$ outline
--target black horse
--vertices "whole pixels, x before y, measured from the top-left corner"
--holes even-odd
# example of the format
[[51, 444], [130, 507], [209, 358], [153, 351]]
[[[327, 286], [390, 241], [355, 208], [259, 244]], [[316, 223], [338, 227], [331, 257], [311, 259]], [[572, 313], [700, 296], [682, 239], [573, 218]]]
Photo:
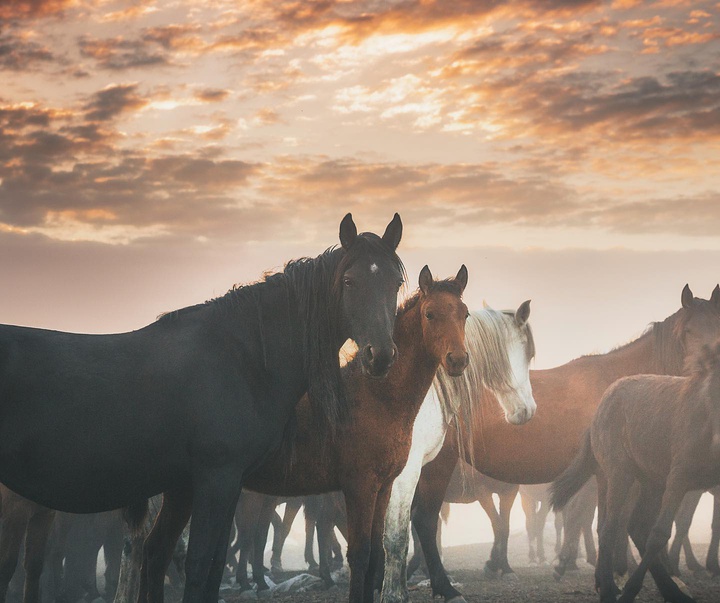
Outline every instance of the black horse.
[[185, 603], [216, 603], [233, 514], [245, 475], [280, 445], [294, 415], [294, 407], [306, 390], [330, 430], [347, 414], [337, 351], [349, 336], [359, 345], [364, 371], [372, 377], [385, 377], [397, 354], [392, 338], [398, 291], [405, 271], [395, 252], [403, 230], [397, 213], [381, 238], [372, 233], [359, 234], [349, 213], [340, 224], [340, 245], [314, 258], [289, 262], [282, 272], [265, 277], [262, 282], [233, 289], [221, 298], [166, 314], [149, 326], [133, 332], [107, 335], [83, 335], [0, 324], [0, 481], [18, 493], [44, 506], [78, 514], [138, 505], [154, 494], [165, 492], [164, 504], [192, 507], [193, 517], [186, 563]]

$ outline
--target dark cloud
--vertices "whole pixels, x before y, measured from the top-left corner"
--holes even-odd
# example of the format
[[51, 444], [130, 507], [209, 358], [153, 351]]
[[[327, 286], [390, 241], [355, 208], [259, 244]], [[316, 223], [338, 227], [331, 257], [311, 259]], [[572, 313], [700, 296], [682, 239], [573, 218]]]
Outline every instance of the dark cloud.
[[146, 106], [150, 101], [137, 93], [138, 84], [121, 84], [119, 85], [111, 85], [100, 91], [95, 93], [84, 107], [86, 112], [86, 118], [90, 121], [106, 121], [111, 120], [126, 112], [136, 111]]
[[11, 21], [20, 19], [37, 18], [61, 14], [64, 10], [76, 4], [76, 0], [4, 0], [0, 5], [0, 24], [4, 21]]
[[196, 90], [194, 94], [195, 97], [203, 102], [210, 103], [219, 102], [223, 101], [229, 97], [230, 91], [225, 89], [211, 88], [204, 88], [206, 89]]
[[169, 61], [166, 53], [151, 47], [143, 40], [130, 40], [120, 37], [105, 39], [97, 39], [86, 35], [77, 40], [81, 56], [95, 60], [98, 68], [117, 71], [135, 68], [141, 68], [155, 66], [166, 65]]
[[28, 71], [33, 69], [38, 65], [52, 62], [57, 59], [52, 52], [45, 46], [37, 42], [30, 40], [25, 40], [18, 36], [10, 34], [0, 35], [0, 70], [23, 71]]

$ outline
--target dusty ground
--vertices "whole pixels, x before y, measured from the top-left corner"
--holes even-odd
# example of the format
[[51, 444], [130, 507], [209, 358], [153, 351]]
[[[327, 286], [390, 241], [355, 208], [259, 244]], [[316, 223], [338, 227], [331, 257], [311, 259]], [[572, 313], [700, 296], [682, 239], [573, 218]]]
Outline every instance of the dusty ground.
[[[511, 553], [510, 560], [516, 571], [516, 578], [487, 579], [481, 568], [489, 552], [490, 544], [479, 544], [445, 548], [444, 562], [451, 574], [452, 579], [461, 584], [457, 588], [464, 594], [468, 602], [499, 603], [594, 603], [598, 600], [594, 590], [593, 568], [583, 561], [579, 562], [581, 569], [577, 572], [570, 573], [560, 582], [556, 582], [552, 575], [552, 565], [537, 566], [528, 564], [520, 546], [516, 546]], [[273, 595], [272, 600], [281, 603], [346, 603], [348, 592], [345, 584], [332, 591], [317, 591], [278, 595]], [[712, 579], [709, 575], [694, 576], [685, 571], [683, 577], [691, 593], [699, 603], [720, 603], [720, 579]], [[644, 587], [637, 599], [639, 603], [660, 603], [662, 599], [648, 576]], [[413, 603], [433, 603], [430, 587], [421, 585], [412, 587], [411, 595]], [[222, 595], [226, 603], [236, 603], [247, 600], [232, 590], [223, 590]], [[176, 603], [180, 601], [180, 592], [167, 592], [166, 601]], [[277, 582], [298, 575], [298, 570], [277, 577]], [[696, 552], [704, 557], [706, 546], [696, 545]]]

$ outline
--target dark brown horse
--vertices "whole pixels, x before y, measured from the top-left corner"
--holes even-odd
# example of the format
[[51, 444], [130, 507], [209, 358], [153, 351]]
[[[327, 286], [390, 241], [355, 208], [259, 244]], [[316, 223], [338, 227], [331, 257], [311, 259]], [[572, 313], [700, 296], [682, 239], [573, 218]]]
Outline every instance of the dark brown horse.
[[619, 601], [630, 603], [641, 589], [645, 573], [649, 568], [666, 602], [687, 603], [694, 600], [679, 589], [658, 557], [669, 539], [675, 514], [687, 493], [692, 490], [705, 489], [720, 484], [720, 344], [703, 350], [690, 377], [643, 375], [624, 378], [612, 385], [605, 394], [577, 455], [570, 466], [553, 484], [553, 505], [561, 508], [593, 474], [597, 476], [600, 507], [599, 526], [599, 555], [595, 573], [596, 585], [602, 603], [616, 601], [616, 586], [613, 580], [612, 553], [622, 522], [623, 512], [635, 481], [639, 481], [640, 493], [629, 518], [628, 531], [642, 556], [640, 564], [625, 585]]
[[[397, 213], [382, 236], [358, 231], [349, 213], [340, 224], [340, 245], [316, 257], [289, 262], [282, 272], [266, 276], [261, 282], [235, 288], [219, 299], [169, 313], [143, 329], [121, 334], [84, 335], [0, 324], [0, 481], [18, 493], [44, 506], [70, 512], [92, 513], [130, 506], [138, 509], [154, 494], [165, 493], [165, 504], [193, 517], [186, 563], [185, 603], [216, 602], [233, 514], [246, 475], [281, 444], [302, 395], [309, 390], [321, 420], [336, 427], [348, 413], [337, 352], [349, 336], [358, 342], [363, 370], [376, 377], [385, 376], [396, 358], [391, 334], [404, 270], [395, 252], [403, 229]], [[174, 543], [179, 533], [167, 535]]]
[[[532, 390], [539, 410], [536, 417], [524, 425], [509, 425], [497, 413], [490, 411], [492, 401], [485, 402], [487, 411], [478, 413], [478, 420], [473, 426], [475, 454], [466, 460], [482, 473], [506, 482], [524, 484], [549, 482], [556, 478], [570, 463], [579, 447], [583, 433], [589, 425], [605, 389], [622, 376], [644, 373], [674, 375], [683, 374], [687, 360], [699, 351], [704, 344], [713, 343], [720, 335], [720, 286], [716, 286], [709, 301], [694, 297], [687, 284], [681, 294], [681, 309], [661, 322], [655, 323], [639, 338], [606, 354], [584, 356], [559, 367], [531, 372]], [[433, 592], [449, 600], [462, 595], [450, 584], [440, 559], [435, 542], [438, 514], [458, 455], [453, 438], [449, 437], [437, 458], [424, 467], [418, 487], [413, 521], [420, 537], [431, 574]]]
[[[343, 378], [350, 405], [350, 422], [338, 428], [335, 438], [319, 438], [318, 425], [309, 398], [303, 398], [297, 409], [297, 424], [292, 449], [285, 448], [272, 455], [247, 478], [245, 485], [250, 489], [278, 496], [295, 496], [342, 490], [346, 499], [348, 518], [348, 561], [351, 570], [350, 601], [356, 603], [372, 601], [374, 572], [382, 550], [382, 531], [386, 506], [393, 480], [405, 465], [410, 446], [413, 421], [440, 364], [451, 374], [460, 375], [469, 362], [464, 342], [465, 323], [469, 311], [460, 298], [467, 283], [467, 270], [463, 265], [454, 279], [434, 281], [427, 266], [421, 271], [418, 291], [398, 311], [393, 335], [398, 351], [398, 359], [384, 380], [370, 379], [363, 375], [358, 356], [343, 369]], [[148, 539], [146, 558], [152, 561], [142, 574], [141, 593], [162, 593], [162, 579], [171, 551], [170, 540], [158, 541]], [[177, 512], [172, 506], [164, 505], [156, 524], [165, 527], [161, 532], [177, 533], [187, 521], [187, 514]], [[259, 589], [267, 588], [262, 575], [256, 575]]]

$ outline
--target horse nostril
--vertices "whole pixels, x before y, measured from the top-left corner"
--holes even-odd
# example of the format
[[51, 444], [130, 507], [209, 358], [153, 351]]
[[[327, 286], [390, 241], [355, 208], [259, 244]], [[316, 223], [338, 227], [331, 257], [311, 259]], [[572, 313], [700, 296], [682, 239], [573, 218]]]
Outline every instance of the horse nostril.
[[364, 348], [363, 355], [364, 353], [364, 358], [366, 362], [371, 363], [373, 360], [374, 355], [372, 346], [369, 344]]

